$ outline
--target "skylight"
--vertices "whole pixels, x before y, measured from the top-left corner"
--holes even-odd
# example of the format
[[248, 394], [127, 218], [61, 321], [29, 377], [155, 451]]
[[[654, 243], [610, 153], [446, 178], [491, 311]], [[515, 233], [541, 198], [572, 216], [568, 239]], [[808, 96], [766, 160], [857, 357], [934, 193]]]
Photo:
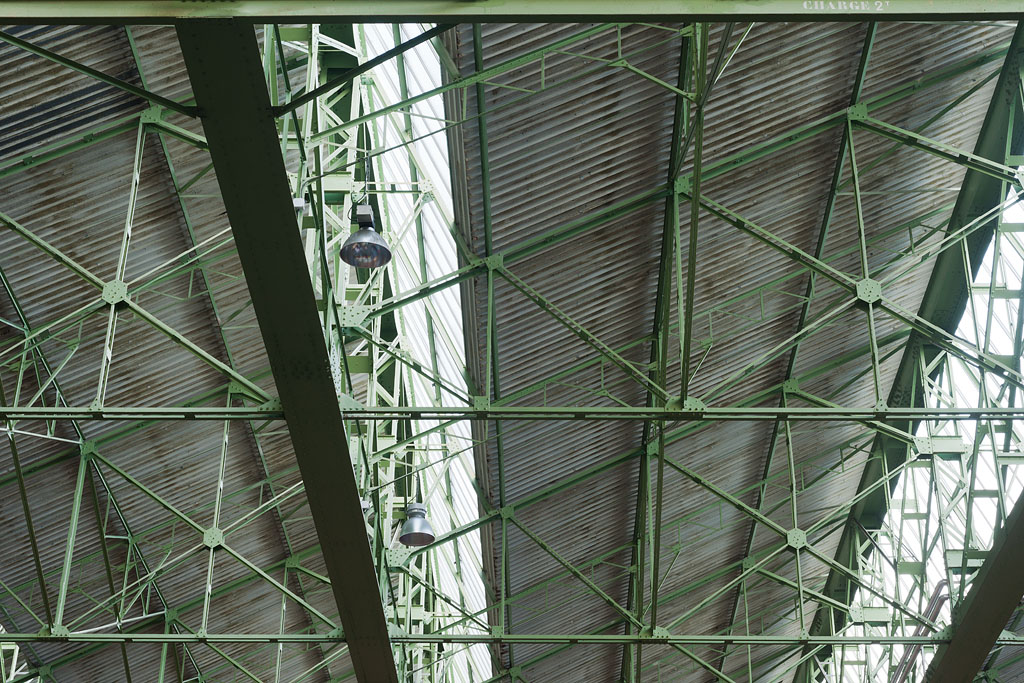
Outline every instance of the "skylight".
[[[443, 99], [438, 95], [413, 104], [408, 116], [399, 111], [371, 120], [371, 149], [375, 153], [374, 184], [369, 188], [380, 204], [384, 232], [395, 253], [391, 272], [396, 295], [458, 269]], [[402, 307], [396, 314], [400, 348], [429, 372], [408, 374], [407, 399], [410, 406], [464, 406], [467, 389], [460, 289], [452, 287]], [[413, 432], [425, 435], [417, 441], [420, 483], [433, 527], [438, 535], [477, 519], [478, 511], [473, 482], [473, 444], [468, 421], [457, 421], [444, 425], [428, 420], [413, 421]], [[486, 624], [480, 532], [472, 532], [430, 551], [436, 587], [447, 599], [435, 602], [436, 621], [430, 627], [448, 633], [481, 633]], [[435, 48], [427, 42], [377, 67], [363, 79], [365, 97], [372, 110], [378, 110], [441, 86], [441, 63]], [[451, 647], [440, 656], [435, 675], [443, 669], [456, 681], [483, 681], [491, 676], [490, 656], [484, 644]], [[430, 26], [416, 25], [362, 24], [358, 36], [364, 62], [423, 32]], [[432, 381], [429, 375], [434, 374], [443, 382]]]

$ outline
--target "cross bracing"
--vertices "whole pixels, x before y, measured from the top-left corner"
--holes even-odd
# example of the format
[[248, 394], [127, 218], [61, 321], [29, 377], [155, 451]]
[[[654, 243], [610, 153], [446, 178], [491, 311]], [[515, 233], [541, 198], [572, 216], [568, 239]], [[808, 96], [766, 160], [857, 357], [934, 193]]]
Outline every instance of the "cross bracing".
[[[970, 582], [1014, 565], [991, 532], [1015, 516], [1019, 274], [1014, 277], [1020, 73], [1011, 23], [779, 25], [746, 15], [735, 23], [634, 23], [612, 13], [593, 25], [354, 26], [345, 23], [180, 22], [176, 28], [103, 26], [102, 19], [146, 11], [136, 3], [81, 3], [99, 27], [7, 29], [3, 192], [2, 402], [9, 452], [4, 511], [23, 561], [4, 561], [0, 619], [28, 668], [11, 680], [109, 677], [144, 680], [718, 680], [921, 679], [929, 656], [965, 650], [1010, 681], [1019, 657], [1012, 581]], [[352, 203], [369, 198], [397, 255], [391, 267], [367, 275], [338, 261]], [[936, 531], [902, 535], [885, 516], [894, 488], [920, 478], [935, 491]], [[416, 495], [428, 502], [438, 541], [410, 552], [393, 541], [405, 502]], [[972, 642], [950, 615], [992, 615], [995, 603], [1009, 605], [1005, 628]], [[936, 583], [919, 559], [939, 544], [952, 612], [928, 602]], [[943, 450], [948, 434], [977, 434], [973, 448]], [[163, 4], [144, 23], [196, 10]], [[971, 304], [967, 327], [956, 328], [970, 291], [989, 291]], [[276, 10], [312, 11], [315, 3], [277, 3]], [[986, 277], [972, 277], [993, 244]], [[429, 54], [437, 80], [419, 69]]]

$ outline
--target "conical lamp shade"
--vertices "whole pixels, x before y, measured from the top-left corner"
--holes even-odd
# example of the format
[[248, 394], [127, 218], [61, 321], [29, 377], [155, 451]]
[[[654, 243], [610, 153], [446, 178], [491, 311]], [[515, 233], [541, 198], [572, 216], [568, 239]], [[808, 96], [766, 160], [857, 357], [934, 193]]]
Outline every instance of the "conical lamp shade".
[[424, 546], [430, 544], [436, 539], [429, 521], [425, 518], [426, 506], [421, 503], [410, 503], [405, 510], [407, 518], [403, 526], [399, 541], [405, 546]]
[[391, 250], [381, 235], [371, 228], [363, 228], [349, 236], [341, 249], [340, 256], [343, 261], [352, 266], [362, 268], [376, 268], [387, 264], [392, 258]]

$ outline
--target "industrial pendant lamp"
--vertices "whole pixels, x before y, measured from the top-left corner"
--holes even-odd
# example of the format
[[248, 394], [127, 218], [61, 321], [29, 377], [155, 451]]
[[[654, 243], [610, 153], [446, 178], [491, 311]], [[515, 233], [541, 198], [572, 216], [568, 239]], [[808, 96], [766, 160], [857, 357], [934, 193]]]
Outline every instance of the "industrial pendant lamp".
[[355, 213], [359, 229], [347, 239], [341, 249], [340, 254], [342, 260], [349, 265], [360, 268], [375, 268], [386, 265], [392, 259], [392, 253], [387, 243], [374, 228], [374, 223], [371, 205], [364, 204], [356, 206]]
[[428, 545], [436, 539], [432, 528], [426, 517], [426, 506], [422, 503], [413, 502], [408, 504], [406, 508], [406, 520], [403, 526], [399, 540], [403, 545], [415, 547]]

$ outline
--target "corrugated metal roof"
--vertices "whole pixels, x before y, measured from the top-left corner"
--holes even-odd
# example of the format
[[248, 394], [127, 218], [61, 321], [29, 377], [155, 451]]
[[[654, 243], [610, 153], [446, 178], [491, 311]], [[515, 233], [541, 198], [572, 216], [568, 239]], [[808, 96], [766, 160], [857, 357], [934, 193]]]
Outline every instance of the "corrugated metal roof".
[[[609, 29], [545, 59], [545, 88], [525, 98], [524, 89], [538, 90], [542, 66], [535, 62], [488, 82], [484, 88], [494, 251], [501, 251], [578, 218], [590, 216], [666, 182], [674, 93], [636, 75], [580, 56], [615, 59], [620, 37]], [[722, 406], [760, 395], [755, 404], [776, 406], [790, 353], [780, 353], [734, 382], [722, 383], [795, 333], [807, 279], [804, 268], [702, 210], [697, 250], [692, 394]], [[704, 167], [848, 107], [866, 24], [754, 24], [718, 82], [705, 109]], [[507, 267], [609, 346], [616, 349], [652, 334], [664, 207], [659, 200]], [[935, 241], [927, 226], [942, 226], [965, 171], [914, 149], [900, 149], [872, 167], [894, 144], [859, 130], [855, 135], [872, 277], [884, 278], [895, 253]], [[675, 620], [739, 575], [752, 520], [674, 470], [666, 468], [661, 586], [660, 624]], [[611, 597], [625, 605], [639, 474], [635, 457], [517, 513], [526, 526], [577, 567], [610, 557], [594, 569], [592, 579]], [[704, 182], [702, 194], [813, 254], [842, 130], [838, 126]], [[628, 423], [508, 422], [503, 430], [506, 496], [512, 502], [641, 446], [641, 425]], [[617, 614], [526, 537], [514, 530], [508, 540], [511, 594], [544, 585], [543, 590], [511, 603], [511, 633], [593, 632], [616, 621]], [[1008, 43], [1011, 29], [996, 25], [885, 24], [878, 29], [864, 87], [864, 98], [875, 97]], [[502, 396], [597, 355], [592, 349], [500, 278], [495, 288], [499, 372]], [[871, 432], [850, 423], [795, 423], [792, 432], [799, 524], [803, 529], [821, 520], [856, 489], [865, 455], [853, 448]], [[716, 423], [671, 442], [666, 455], [749, 505], [756, 504], [773, 425], [769, 423]], [[997, 59], [871, 113], [883, 120], [914, 131], [945, 106], [952, 108], [923, 133], [961, 149], [972, 149], [992, 91], [982, 80], [1000, 66]], [[864, 354], [868, 340], [863, 312], [853, 308], [801, 343], [795, 370], [797, 377], [860, 349], [862, 354], [803, 382], [800, 388], [843, 405], [874, 405], [875, 397]], [[734, 623], [735, 588], [727, 591], [673, 630], [678, 633], [754, 633], [794, 635], [809, 626], [817, 602], [806, 601], [804, 625], [795, 620], [793, 589], [761, 577], [751, 583]], [[516, 646], [512, 655], [527, 679], [577, 681], [618, 680], [622, 648]], [[520, 401], [524, 405], [644, 405], [645, 390], [607, 362], [576, 372]], [[590, 25], [483, 25], [482, 50], [485, 68], [576, 33]], [[660, 27], [632, 26], [622, 30], [621, 45], [631, 64], [666, 82], [675, 83], [681, 41]], [[847, 186], [839, 197], [822, 258], [833, 267], [861, 278], [853, 200]], [[464, 131], [467, 191], [475, 251], [484, 254], [481, 142], [475, 131]], [[782, 429], [761, 506], [767, 516], [790, 529], [788, 452]], [[644, 664], [669, 680], [705, 680], [708, 674], [673, 649], [644, 647]], [[886, 297], [915, 312], [930, 274], [924, 268], [886, 287]], [[848, 296], [820, 276], [808, 321]], [[476, 353], [486, 357], [486, 286], [475, 284]], [[475, 72], [471, 30], [462, 27], [456, 59], [462, 74]], [[496, 441], [493, 430], [485, 452], [491, 500], [498, 501]], [[803, 554], [803, 580], [820, 587], [830, 567]], [[792, 554], [784, 553], [766, 567], [785, 579], [796, 580]], [[735, 647], [725, 662], [726, 674], [745, 676], [747, 652]], [[882, 398], [886, 397], [900, 355], [897, 351], [881, 363]], [[650, 359], [650, 342], [642, 341], [623, 354], [641, 370]], [[786, 668], [762, 647], [756, 680]], [[779, 545], [779, 537], [762, 527], [755, 536], [752, 555]], [[833, 557], [839, 536], [818, 533], [811, 540], [822, 556]], [[899, 321], [876, 312], [879, 339], [903, 328]], [[691, 649], [717, 666], [722, 653], [707, 647]], [[902, 225], [932, 208], [937, 212], [922, 227]], [[679, 387], [678, 353], [669, 369], [669, 387]], [[682, 235], [689, 234], [689, 203], [682, 204]], [[953, 100], [976, 84], [982, 87], [958, 104]], [[491, 525], [493, 548], [500, 548], [500, 529]], [[469, 92], [469, 112], [476, 112], [476, 93]], [[723, 27], [713, 27], [712, 54]], [[746, 26], [738, 26], [730, 41], [734, 46]], [[700, 580], [722, 567], [719, 578]]]

